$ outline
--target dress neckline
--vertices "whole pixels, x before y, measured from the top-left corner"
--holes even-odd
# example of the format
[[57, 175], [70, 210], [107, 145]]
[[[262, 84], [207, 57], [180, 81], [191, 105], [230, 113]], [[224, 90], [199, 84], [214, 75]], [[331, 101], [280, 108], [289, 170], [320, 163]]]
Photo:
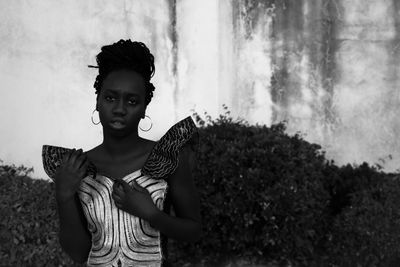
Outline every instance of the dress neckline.
[[146, 158], [142, 167], [131, 172], [122, 177], [117, 179], [118, 178], [111, 177], [111, 176], [100, 173], [96, 173], [96, 177], [99, 176], [110, 179], [111, 180], [115, 182], [117, 180], [124, 180], [134, 174], [139, 172], [140, 174], [143, 167], [144, 166], [145, 166], [148, 160], [154, 151], [156, 146], [159, 141], [160, 140], [156, 141], [155, 142], [149, 152], [147, 157]]
[[99, 173], [96, 174], [96, 177], [99, 176], [109, 179], [115, 182], [117, 180], [125, 180], [125, 179], [130, 177], [134, 174], [139, 173], [141, 173], [141, 169], [143, 168], [138, 168], [140, 169], [137, 169], [130, 173], [122, 177], [117, 179], [118, 178], [114, 178], [110, 176]]

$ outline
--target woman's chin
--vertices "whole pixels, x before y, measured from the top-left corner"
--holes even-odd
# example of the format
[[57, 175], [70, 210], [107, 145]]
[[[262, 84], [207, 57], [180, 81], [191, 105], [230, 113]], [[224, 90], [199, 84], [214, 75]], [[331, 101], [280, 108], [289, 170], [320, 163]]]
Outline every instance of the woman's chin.
[[137, 131], [134, 134], [135, 130], [130, 127], [126, 126], [122, 127], [118, 125], [119, 126], [113, 126], [109, 124], [110, 125], [106, 125], [106, 127], [103, 127], [103, 131], [107, 132], [109, 135], [117, 137], [123, 137], [131, 135], [136, 135]]

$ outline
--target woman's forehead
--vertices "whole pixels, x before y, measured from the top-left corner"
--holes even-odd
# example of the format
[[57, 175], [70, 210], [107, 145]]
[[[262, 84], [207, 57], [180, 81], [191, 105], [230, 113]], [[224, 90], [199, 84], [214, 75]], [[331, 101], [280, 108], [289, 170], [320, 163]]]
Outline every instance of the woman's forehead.
[[117, 94], [124, 94], [130, 96], [137, 96], [140, 95], [136, 92], [131, 90], [127, 91], [123, 89], [125, 88], [120, 89], [116, 88], [115, 89], [111, 88], [103, 88], [104, 92], [104, 93]]
[[132, 70], [117, 70], [119, 71], [114, 71], [108, 74], [104, 80], [102, 84], [102, 91], [105, 91], [116, 94], [139, 94], [144, 93], [145, 85], [143, 77], [138, 73]]

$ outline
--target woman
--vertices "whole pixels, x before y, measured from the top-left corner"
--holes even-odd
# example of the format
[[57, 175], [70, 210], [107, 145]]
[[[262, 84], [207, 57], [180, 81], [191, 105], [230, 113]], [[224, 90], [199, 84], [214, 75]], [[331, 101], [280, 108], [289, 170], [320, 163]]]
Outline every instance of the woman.
[[[96, 106], [103, 129], [103, 143], [86, 152], [47, 145], [43, 146], [43, 164], [48, 175], [55, 181], [56, 195], [60, 225], [59, 237], [61, 246], [75, 262], [87, 262], [87, 266], [157, 266], [166, 265], [164, 236], [183, 241], [195, 241], [199, 239], [201, 230], [199, 199], [191, 174], [191, 161], [193, 152], [188, 144], [192, 143], [197, 132], [192, 119], [188, 117], [176, 124], [157, 142], [139, 137], [138, 128], [140, 120], [146, 118], [146, 108], [152, 98], [154, 86], [149, 82], [154, 73], [154, 57], [143, 43], [121, 40], [116, 43], [103, 47], [97, 58], [99, 72], [94, 85], [97, 95]], [[176, 216], [167, 215], [169, 203], [173, 206]]]

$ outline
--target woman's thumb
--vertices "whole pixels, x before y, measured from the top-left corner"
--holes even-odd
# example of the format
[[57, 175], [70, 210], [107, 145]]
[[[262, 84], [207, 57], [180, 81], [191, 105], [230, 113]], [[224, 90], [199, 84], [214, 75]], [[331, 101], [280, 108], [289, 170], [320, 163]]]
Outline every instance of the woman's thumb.
[[143, 190], [146, 190], [140, 186], [134, 179], [132, 182], [133, 187], [137, 190], [141, 192], [143, 192]]
[[116, 180], [119, 185], [121, 185], [124, 190], [124, 191], [129, 188], [130, 188], [128, 184], [124, 181], [122, 180]]

